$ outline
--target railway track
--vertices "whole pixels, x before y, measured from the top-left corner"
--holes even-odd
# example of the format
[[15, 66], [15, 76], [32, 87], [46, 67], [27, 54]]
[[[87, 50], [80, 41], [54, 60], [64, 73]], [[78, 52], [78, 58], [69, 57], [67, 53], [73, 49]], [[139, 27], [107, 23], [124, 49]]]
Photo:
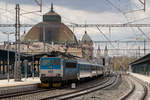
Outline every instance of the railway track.
[[[53, 88], [49, 89], [43, 89], [39, 88], [36, 90], [29, 91], [19, 92], [12, 93], [4, 94], [0, 95], [0, 99], [4, 99], [14, 97], [24, 96], [27, 95], [34, 94], [42, 92], [45, 92], [52, 91], [52, 93], [54, 89], [54, 91], [57, 89]], [[91, 84], [92, 82], [92, 84], [96, 84], [98, 80], [98, 79], [88, 82]], [[107, 78], [103, 79], [101, 84], [109, 80], [109, 78], [105, 77]], [[84, 84], [83, 82], [82, 84]], [[66, 88], [65, 86], [64, 88]]]
[[19, 92], [6, 94], [0, 95], [0, 99], [2, 99], [14, 97], [25, 95], [36, 93], [49, 91], [51, 90], [47, 89], [36, 89], [38, 90], [29, 91]]
[[130, 80], [131, 84], [131, 90], [122, 97], [121, 96], [120, 100], [145, 100], [147, 93], [147, 88], [143, 83], [136, 79], [132, 77]]
[[113, 77], [110, 79], [101, 83], [95, 85], [81, 90], [79, 90], [72, 92], [64, 94], [53, 96], [47, 97], [39, 100], [50, 100], [54, 99], [59, 100], [64, 100], [69, 99], [83, 95], [93, 92], [98, 90], [103, 89], [112, 85], [117, 81], [119, 80], [120, 76], [116, 75], [118, 76]]
[[[73, 90], [73, 92], [68, 92], [67, 94], [67, 91], [65, 95], [65, 93], [60, 95], [52, 96], [51, 94], [51, 97], [49, 97], [41, 98], [41, 100], [57, 99], [67, 99], [75, 97], [89, 93], [97, 90], [102, 89], [106, 87], [108, 87], [114, 84], [118, 77], [114, 76], [115, 77], [109, 77], [103, 80], [98, 83], [95, 81], [91, 83], [95, 85], [89, 86], [88, 87], [88, 88], [79, 89], [77, 90]], [[33, 94], [37, 94], [37, 95], [42, 92], [44, 93], [45, 91], [45, 93], [49, 91], [52, 91], [53, 93], [53, 90], [55, 91], [55, 89], [38, 89], [37, 90], [31, 91], [20, 92], [7, 94], [1, 95], [0, 94], [0, 99], [4, 99], [16, 97], [23, 96], [27, 95], [26, 96]], [[83, 82], [82, 86], [84, 84]], [[23, 100], [23, 98], [21, 99]]]

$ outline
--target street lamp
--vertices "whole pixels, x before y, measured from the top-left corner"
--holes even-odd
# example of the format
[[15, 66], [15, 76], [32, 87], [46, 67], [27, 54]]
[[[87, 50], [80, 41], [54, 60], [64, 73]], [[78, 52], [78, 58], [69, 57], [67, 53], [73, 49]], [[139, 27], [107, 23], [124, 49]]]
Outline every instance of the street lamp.
[[9, 36], [10, 34], [14, 34], [14, 32], [8, 33], [10, 32], [2, 32], [3, 34], [7, 34], [8, 38], [8, 43], [7, 50], [8, 48], [7, 53], [7, 67], [8, 75], [7, 73], [8, 83], [10, 79], [9, 71], [10, 67], [9, 69]]

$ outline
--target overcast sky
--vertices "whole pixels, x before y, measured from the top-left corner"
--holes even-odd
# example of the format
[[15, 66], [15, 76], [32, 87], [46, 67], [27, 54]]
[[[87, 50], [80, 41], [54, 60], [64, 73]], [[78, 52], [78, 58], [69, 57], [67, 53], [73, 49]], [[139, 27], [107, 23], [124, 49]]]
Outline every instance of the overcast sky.
[[[150, 23], [150, 19], [146, 17], [150, 17], [150, 0], [145, 0], [147, 1], [146, 8], [146, 12], [142, 11], [140, 11], [129, 13], [124, 13], [134, 10], [142, 9], [144, 7], [140, 4], [139, 0], [43, 0], [43, 6], [42, 13], [27, 14], [22, 16], [21, 17], [21, 23], [24, 24], [36, 24], [41, 21], [42, 21], [42, 15], [50, 10], [50, 6], [53, 1], [54, 5], [54, 8], [55, 12], [56, 12], [62, 16], [62, 19], [63, 23], [67, 24], [74, 23], [82, 23], [82, 24], [86, 22], [88, 24], [94, 23], [99, 24], [110, 24], [123, 23], [132, 22], [132, 21], [141, 19], [146, 18], [145, 20], [137, 21], [134, 23]], [[39, 10], [39, 6], [33, 1], [35, 0], [0, 0], [0, 24], [11, 23], [15, 23], [15, 4], [19, 2], [21, 9], [21, 13], [34, 11]], [[137, 29], [138, 28], [112, 28], [111, 30], [111, 34], [109, 33], [109, 29], [107, 28], [103, 28], [101, 29], [104, 33], [106, 33], [104, 34], [112, 40], [127, 40], [144, 37]], [[97, 41], [106, 40], [104, 36], [96, 29], [98, 28], [87, 28], [87, 31], [93, 40]], [[75, 34], [79, 40], [83, 36], [85, 29], [83, 28], [75, 28]], [[4, 35], [0, 34], [0, 42], [2, 41], [6, 41], [7, 37], [8, 36]], [[150, 32], [149, 28], [142, 28], [144, 32], [146, 32], [148, 36], [150, 36]], [[0, 28], [0, 30], [9, 32], [14, 30], [13, 28], [5, 29]], [[22, 28], [23, 32], [24, 30], [28, 31], [28, 28]], [[11, 40], [15, 39], [12, 35]]]

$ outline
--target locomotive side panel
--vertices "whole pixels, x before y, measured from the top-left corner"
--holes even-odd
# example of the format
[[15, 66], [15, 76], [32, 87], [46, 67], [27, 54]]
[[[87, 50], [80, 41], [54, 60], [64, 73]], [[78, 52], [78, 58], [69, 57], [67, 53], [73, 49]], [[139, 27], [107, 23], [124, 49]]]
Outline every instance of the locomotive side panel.
[[63, 67], [63, 79], [66, 80], [70, 80], [77, 79], [77, 62], [72, 60], [64, 60], [63, 64], [64, 62]]

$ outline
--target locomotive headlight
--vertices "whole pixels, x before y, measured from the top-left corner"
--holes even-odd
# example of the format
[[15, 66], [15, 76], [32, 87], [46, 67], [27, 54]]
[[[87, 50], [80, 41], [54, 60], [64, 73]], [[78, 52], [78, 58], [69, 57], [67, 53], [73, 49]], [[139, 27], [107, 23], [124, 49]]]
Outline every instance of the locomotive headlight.
[[45, 74], [41, 74], [41, 77], [45, 77], [46, 75]]

